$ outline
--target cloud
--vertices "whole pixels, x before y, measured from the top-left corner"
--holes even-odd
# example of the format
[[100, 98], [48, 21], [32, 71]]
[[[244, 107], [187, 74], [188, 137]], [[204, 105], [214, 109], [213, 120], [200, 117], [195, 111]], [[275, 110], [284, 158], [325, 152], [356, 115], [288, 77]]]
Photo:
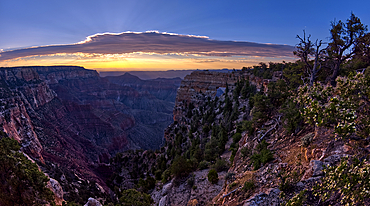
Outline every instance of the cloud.
[[148, 32], [135, 32], [113, 33], [106, 33], [96, 34], [88, 37], [83, 41], [75, 44], [43, 46], [20, 49], [0, 52], [0, 61], [33, 56], [53, 55], [61, 53], [66, 54], [80, 53], [81, 54], [97, 54], [101, 55], [114, 54], [125, 54], [139, 52], [144, 53], [167, 54], [188, 54], [206, 56], [226, 57], [235, 56], [273, 57], [292, 57], [293, 46], [272, 44], [263, 44], [250, 42], [234, 41], [226, 41], [212, 40], [205, 36], [183, 35], [168, 33], [160, 33], [153, 30]]

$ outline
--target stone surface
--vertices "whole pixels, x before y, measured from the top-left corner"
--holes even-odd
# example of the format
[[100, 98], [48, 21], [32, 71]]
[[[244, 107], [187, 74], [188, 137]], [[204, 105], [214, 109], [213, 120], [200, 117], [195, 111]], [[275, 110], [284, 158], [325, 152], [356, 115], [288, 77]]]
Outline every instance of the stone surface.
[[244, 202], [243, 206], [276, 206], [280, 205], [280, 200], [279, 198], [280, 190], [276, 188], [270, 188], [265, 192], [257, 194], [253, 196]]
[[304, 183], [302, 183], [301, 181], [297, 183], [296, 186], [299, 187], [304, 187], [305, 186]]
[[158, 206], [166, 206], [167, 204], [167, 196], [163, 196], [160, 200], [158, 204]]
[[162, 189], [162, 195], [165, 195], [169, 193], [172, 188], [172, 182], [165, 184]]
[[193, 172], [195, 181], [194, 180], [194, 185], [196, 188], [188, 185], [186, 179], [177, 183], [173, 182], [165, 184], [161, 189], [155, 189], [151, 194], [153, 199], [156, 204], [170, 205], [173, 206], [182, 205], [186, 205], [191, 200], [196, 199], [200, 205], [204, 205], [210, 202], [221, 190], [224, 183], [224, 176], [226, 172], [219, 173], [219, 180], [217, 184], [212, 184], [207, 180], [207, 176], [209, 169], [204, 170]]
[[344, 155], [340, 155], [334, 154], [336, 155], [332, 155], [328, 157], [323, 160], [324, 164], [328, 166], [333, 166], [339, 163], [340, 163], [341, 159], [343, 156]]
[[311, 160], [310, 165], [312, 168], [312, 173], [313, 171], [312, 177], [315, 177], [324, 175], [323, 168], [323, 164], [324, 166], [323, 162], [316, 160]]
[[98, 201], [95, 199], [90, 197], [88, 200], [88, 202], [83, 206], [102, 206], [102, 204]]

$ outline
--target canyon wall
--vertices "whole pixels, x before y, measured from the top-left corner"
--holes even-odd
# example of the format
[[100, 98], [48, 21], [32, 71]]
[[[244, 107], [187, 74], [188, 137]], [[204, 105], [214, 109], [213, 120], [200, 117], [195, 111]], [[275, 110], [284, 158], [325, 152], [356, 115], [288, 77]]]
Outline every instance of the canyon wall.
[[112, 83], [106, 79], [100, 77], [96, 71], [72, 66], [60, 66], [42, 67], [27, 67], [0, 68], [0, 127], [9, 136], [19, 141], [22, 145], [22, 150], [34, 159], [43, 163], [54, 165], [70, 169], [83, 179], [94, 180], [106, 190], [105, 179], [105, 165], [109, 162], [109, 158], [117, 153], [132, 149], [158, 149], [163, 142], [163, 131], [172, 121], [172, 113], [173, 103], [160, 99], [148, 92], [138, 91], [131, 87]]

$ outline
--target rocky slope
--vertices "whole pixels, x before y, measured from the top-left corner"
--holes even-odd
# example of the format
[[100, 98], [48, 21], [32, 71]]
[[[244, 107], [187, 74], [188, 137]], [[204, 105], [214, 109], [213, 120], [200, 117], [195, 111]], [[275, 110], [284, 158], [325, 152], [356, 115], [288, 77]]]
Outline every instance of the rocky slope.
[[42, 147], [39, 139], [35, 131], [35, 128], [30, 117], [37, 113], [34, 111], [44, 106], [50, 102], [55, 98], [55, 92], [51, 90], [45, 82], [40, 79], [38, 73], [34, 70], [30, 68], [15, 68], [13, 69], [0, 69], [1, 86], [0, 90], [1, 106], [1, 111], [0, 122], [3, 131], [7, 133], [11, 137], [22, 143], [22, 145], [25, 151], [33, 156], [42, 160], [43, 159], [41, 153], [43, 148]]

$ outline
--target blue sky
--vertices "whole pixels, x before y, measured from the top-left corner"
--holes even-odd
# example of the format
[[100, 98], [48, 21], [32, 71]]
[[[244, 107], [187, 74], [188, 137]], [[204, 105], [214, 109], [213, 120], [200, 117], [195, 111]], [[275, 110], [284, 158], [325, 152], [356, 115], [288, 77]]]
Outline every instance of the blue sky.
[[[352, 11], [367, 26], [370, 22], [370, 1], [315, 1], [220, 1], [216, 0], [180, 1], [143, 0], [121, 1], [117, 0], [113, 1], [79, 0], [72, 1], [36, 0], [0, 0], [0, 49], [6, 51], [51, 45], [69, 45], [86, 40], [87, 37], [101, 33], [113, 33], [117, 34], [128, 31], [137, 32], [156, 31], [161, 34], [164, 32], [185, 35], [205, 36], [212, 40], [223, 41], [254, 42], [252, 43], [288, 45], [294, 46], [298, 42], [295, 35], [302, 34], [303, 28], [314, 38], [325, 39], [329, 36], [330, 22], [334, 20], [346, 20]], [[257, 55], [241, 54], [225, 57], [218, 57], [210, 55], [195, 54], [193, 50], [184, 52], [187, 53], [180, 58], [167, 54], [175, 51], [171, 51], [165, 54], [154, 51], [150, 53], [150, 59], [147, 52], [134, 51], [139, 53], [127, 55], [115, 56], [116, 63], [103, 64], [95, 57], [97, 53], [104, 62], [108, 62], [106, 53], [94, 50], [94, 59], [86, 50], [76, 51], [67, 55], [64, 50], [57, 55], [46, 53], [28, 57], [20, 56], [15, 60], [0, 60], [0, 66], [6, 66], [44, 64], [77, 64], [91, 68], [97, 67], [123, 69], [135, 68], [140, 69], [175, 69], [176, 65], [181, 64], [186, 65], [180, 69], [192, 69], [210, 67], [237, 67], [262, 61], [272, 61], [293, 60], [292, 56], [270, 57]], [[209, 61], [210, 57], [213, 61], [218, 58], [223, 64], [215, 64], [201, 65], [199, 60], [196, 64], [189, 61], [189, 55], [193, 55], [190, 59]], [[81, 56], [85, 58], [89, 57], [90, 64], [80, 60]], [[170, 58], [172, 62], [165, 65], [159, 63]], [[21, 50], [23, 55], [30, 50]], [[151, 68], [153, 64], [160, 64], [159, 66]], [[147, 64], [138, 65], [146, 60]], [[182, 62], [186, 56], [188, 62]], [[181, 59], [177, 64], [176, 59]], [[134, 57], [136, 62], [131, 61]], [[59, 52], [52, 50], [55, 54]]]

